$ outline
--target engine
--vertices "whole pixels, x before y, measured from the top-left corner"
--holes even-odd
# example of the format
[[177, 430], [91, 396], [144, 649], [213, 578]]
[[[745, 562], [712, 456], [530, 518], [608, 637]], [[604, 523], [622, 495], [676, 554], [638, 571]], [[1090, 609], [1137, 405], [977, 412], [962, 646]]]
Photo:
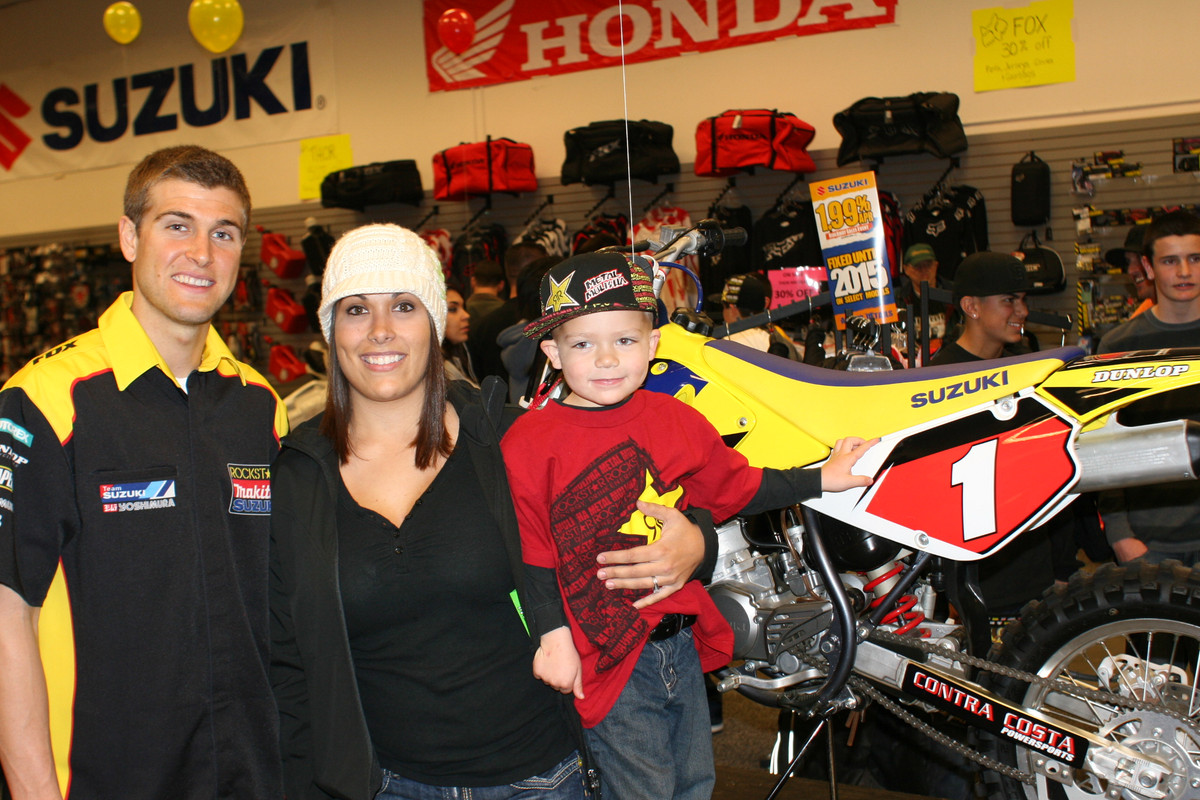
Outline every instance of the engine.
[[779, 673], [792, 674], [799, 670], [802, 663], [797, 655], [814, 649], [818, 637], [827, 630], [832, 619], [832, 606], [823, 595], [817, 575], [796, 561], [799, 549], [799, 529], [787, 538], [796, 540], [791, 548], [781, 544], [770, 547], [752, 548], [745, 537], [745, 521], [736, 518], [718, 529], [718, 558], [708, 592], [735, 632], [733, 660], [752, 661]]

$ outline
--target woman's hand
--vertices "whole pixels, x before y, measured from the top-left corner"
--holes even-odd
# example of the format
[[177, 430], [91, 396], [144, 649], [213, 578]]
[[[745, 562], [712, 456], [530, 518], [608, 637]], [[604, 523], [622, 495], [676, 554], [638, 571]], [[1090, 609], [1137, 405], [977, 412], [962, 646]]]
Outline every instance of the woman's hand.
[[596, 559], [602, 566], [596, 575], [608, 589], [645, 589], [651, 592], [634, 603], [635, 608], [643, 608], [664, 599], [682, 588], [692, 576], [703, 560], [705, 547], [703, 535], [699, 527], [675, 508], [638, 500], [637, 507], [640, 512], [662, 522], [661, 536], [654, 543], [624, 550], [601, 553]]
[[561, 693], [572, 694], [579, 699], [583, 699], [581, 660], [574, 646], [569, 629], [563, 626], [543, 634], [533, 660], [533, 675]]

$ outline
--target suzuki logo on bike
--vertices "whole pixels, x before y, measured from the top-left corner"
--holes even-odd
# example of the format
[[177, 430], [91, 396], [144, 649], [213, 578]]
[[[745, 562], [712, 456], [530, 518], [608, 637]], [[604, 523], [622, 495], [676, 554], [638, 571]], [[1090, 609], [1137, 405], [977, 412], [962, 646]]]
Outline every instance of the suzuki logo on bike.
[[1091, 382], [1096, 383], [1177, 376], [1190, 370], [1189, 365], [1183, 364], [1157, 366], [1155, 367], [1125, 368], [1106, 370], [1097, 370], [1094, 374]]
[[916, 393], [910, 397], [911, 408], [919, 408], [929, 404], [936, 404], [948, 400], [957, 399], [989, 389], [994, 389], [1009, 385], [1007, 369], [992, 374], [941, 386], [934, 390]]
[[31, 137], [15, 124], [11, 119], [23, 117], [31, 110], [29, 105], [6, 85], [0, 82], [0, 166], [9, 171], [31, 141]]

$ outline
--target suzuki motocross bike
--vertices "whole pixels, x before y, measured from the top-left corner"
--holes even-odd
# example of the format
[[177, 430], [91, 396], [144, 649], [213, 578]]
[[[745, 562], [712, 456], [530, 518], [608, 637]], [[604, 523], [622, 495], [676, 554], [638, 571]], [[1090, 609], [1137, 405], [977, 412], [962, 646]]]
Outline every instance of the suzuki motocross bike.
[[[1200, 429], [1186, 418], [1200, 413], [1200, 349], [1138, 352], [1091, 358], [1071, 347], [992, 361], [889, 372], [836, 371], [800, 364], [711, 336], [712, 321], [685, 307], [664, 324], [645, 388], [673, 395], [702, 412], [729, 444], [761, 468], [819, 465], [840, 437], [880, 438], [854, 469], [873, 477], [871, 486], [816, 498], [777, 514], [765, 533], [736, 518], [718, 528], [718, 560], [708, 590], [735, 633], [734, 659], [720, 686], [819, 719], [876, 703], [981, 765], [990, 798], [1177, 800], [1200, 797], [1200, 572], [1175, 563], [1099, 566], [1027, 605], [993, 648], [969, 564], [1037, 531], [1080, 493], [1196, 478]], [[649, 262], [661, 285], [667, 266], [687, 254], [709, 255], [743, 234], [707, 220], [685, 231], [669, 232]], [[921, 719], [931, 711], [957, 716], [978, 732], [971, 747], [945, 736]], [[944, 590], [959, 619], [934, 619], [938, 587]]]

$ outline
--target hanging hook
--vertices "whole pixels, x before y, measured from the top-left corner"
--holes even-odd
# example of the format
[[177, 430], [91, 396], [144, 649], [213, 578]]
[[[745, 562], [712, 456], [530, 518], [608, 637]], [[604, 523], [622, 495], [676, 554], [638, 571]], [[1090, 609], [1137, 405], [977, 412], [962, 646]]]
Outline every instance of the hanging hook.
[[554, 203], [554, 195], [547, 195], [542, 201], [528, 217], [523, 224], [523, 227], [527, 227], [535, 221], [541, 213], [541, 212]]
[[611, 183], [608, 187], [607, 193], [584, 214], [585, 219], [592, 219], [594, 214], [609, 200], [615, 198], [615, 187]]
[[424, 217], [413, 226], [412, 230], [418, 230], [424, 226], [431, 219], [440, 214], [440, 206], [435, 205]]
[[669, 182], [664, 187], [642, 210], [643, 216], [656, 206], [658, 202], [674, 191], [674, 184]]
[[732, 190], [736, 188], [736, 176], [730, 176], [727, 180], [725, 185], [709, 206], [710, 210], [718, 208], [722, 199]]
[[476, 223], [480, 218], [491, 210], [492, 206], [492, 200], [490, 195], [487, 195], [483, 206], [469, 219], [464, 228], [467, 231], [471, 230]]
[[775, 200], [773, 207], [777, 209], [781, 207], [788, 196], [798, 185], [804, 181], [804, 174], [796, 174], [793, 178]]

